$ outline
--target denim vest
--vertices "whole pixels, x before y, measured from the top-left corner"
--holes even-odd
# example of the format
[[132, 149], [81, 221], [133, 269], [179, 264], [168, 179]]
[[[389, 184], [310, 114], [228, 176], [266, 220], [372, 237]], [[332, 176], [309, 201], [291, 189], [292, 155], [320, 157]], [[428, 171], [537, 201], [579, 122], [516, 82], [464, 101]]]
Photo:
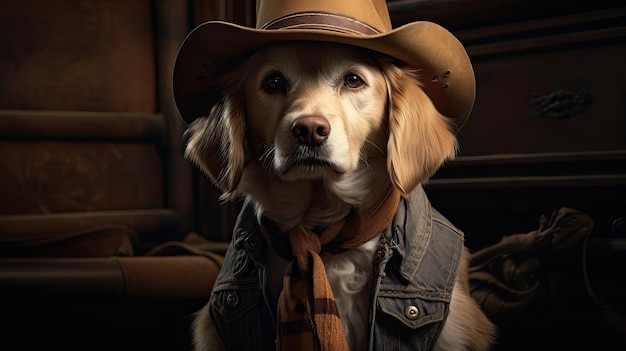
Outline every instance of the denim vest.
[[[374, 259], [374, 271], [372, 275], [372, 302], [369, 315], [370, 332], [368, 336], [369, 350], [417, 350], [422, 351], [431, 350], [442, 328], [449, 309], [449, 303], [464, 243], [463, 233], [454, 227], [440, 214], [432, 208], [422, 188], [418, 187], [411, 195], [409, 200], [402, 198], [392, 223], [382, 233]], [[237, 220], [231, 244], [226, 254], [224, 264], [214, 285], [209, 305], [211, 315], [228, 350], [275, 350], [275, 307], [269, 302], [265, 289], [267, 281], [265, 253], [268, 247], [258, 229], [251, 204], [246, 203]]]

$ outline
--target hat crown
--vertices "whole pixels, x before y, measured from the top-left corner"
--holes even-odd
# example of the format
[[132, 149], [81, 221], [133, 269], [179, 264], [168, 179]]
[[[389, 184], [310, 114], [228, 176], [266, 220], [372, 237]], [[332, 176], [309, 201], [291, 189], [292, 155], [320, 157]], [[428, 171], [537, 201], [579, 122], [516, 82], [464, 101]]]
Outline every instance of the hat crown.
[[261, 0], [257, 0], [257, 14], [256, 29], [320, 29], [355, 34], [367, 35], [384, 33], [392, 30], [390, 18], [385, 0]]

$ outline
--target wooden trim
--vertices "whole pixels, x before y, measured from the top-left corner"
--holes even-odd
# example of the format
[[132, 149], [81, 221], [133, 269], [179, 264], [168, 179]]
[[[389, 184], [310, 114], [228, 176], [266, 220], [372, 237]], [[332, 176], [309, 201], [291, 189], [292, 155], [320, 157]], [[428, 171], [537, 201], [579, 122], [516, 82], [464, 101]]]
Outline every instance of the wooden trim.
[[229, 7], [228, 1], [224, 0], [191, 0], [191, 13], [192, 17], [191, 24], [192, 26], [196, 26], [206, 21], [211, 20], [226, 20]]
[[165, 134], [165, 124], [163, 116], [158, 114], [138, 113], [56, 111], [34, 110], [0, 110], [0, 138], [15, 139], [57, 139], [113, 141], [162, 142]]
[[[626, 15], [626, 7], [560, 16], [544, 19], [529, 20], [457, 31], [455, 34], [466, 47], [468, 54], [474, 58], [489, 55], [547, 48], [553, 48], [558, 46], [571, 45], [579, 46], [582, 44], [605, 40], [617, 40], [626, 36], [626, 27], [622, 25], [607, 25], [607, 23], [622, 23]], [[585, 30], [572, 30], [572, 28], [585, 28]]]
[[623, 1], [619, 0], [588, 1], [576, 0], [566, 2], [534, 0], [482, 0], [478, 1], [456, 0], [387, 0], [387, 5], [389, 9], [392, 22], [396, 27], [417, 20], [423, 20], [432, 21], [440, 24], [454, 32], [460, 29], [475, 27], [486, 27], [494, 25], [548, 18], [558, 18], [565, 15], [589, 14], [606, 9], [610, 11], [617, 11], [624, 6]]
[[598, 24], [603, 28], [606, 27], [606, 23], [626, 17], [626, 7], [607, 10], [560, 16], [543, 19], [531, 20], [469, 29], [456, 32], [455, 34], [461, 41], [466, 42], [489, 39], [493, 42], [493, 38], [512, 36], [518, 36], [522, 33], [533, 33], [540, 36], [547, 32], [553, 31], [561, 29], [560, 32], [570, 33], [569, 28], [576, 27], [594, 27], [593, 23]]
[[511, 154], [476, 156], [460, 157], [439, 170], [429, 182], [429, 186], [434, 189], [451, 188], [514, 188], [541, 187], [560, 187], [613, 186], [626, 184], [626, 175], [624, 166], [626, 159], [626, 150], [614, 151], [553, 153], [527, 154]]
[[130, 226], [140, 234], [151, 236], [163, 233], [176, 227], [180, 216], [170, 209], [142, 209], [140, 210], [101, 211], [85, 212], [76, 212], [44, 214], [6, 215], [0, 216], [0, 232], [5, 237], [21, 235], [33, 235], [39, 233], [47, 233], [52, 232], [57, 233], [74, 231], [87, 228], [113, 224]]
[[[588, 2], [570, 3], [563, 7], [561, 3], [548, 4], [544, 1], [524, 1], [517, 4], [491, 0], [481, 1], [479, 6], [471, 2], [456, 0], [447, 1], [448, 5], [443, 7], [438, 1], [395, 0], [387, 2], [390, 13], [396, 26], [417, 20], [429, 20], [440, 24], [452, 31], [465, 46], [470, 57], [474, 58], [490, 55], [548, 48], [566, 45], [578, 45], [604, 40], [612, 40], [617, 41], [626, 36], [626, 28], [623, 24], [626, 17], [626, 8], [617, 2], [599, 3]], [[514, 7], [520, 10], [515, 12], [509, 10]]]
[[[214, 241], [221, 241], [230, 242], [231, 233], [236, 217], [237, 205], [232, 203], [223, 204], [218, 201], [219, 192], [211, 183], [207, 177], [194, 166], [191, 181], [187, 172], [190, 164], [187, 160], [177, 159], [173, 155], [168, 166], [168, 204], [182, 214], [188, 213], [189, 217], [184, 217], [181, 224], [186, 225], [191, 222], [197, 232]], [[250, 27], [254, 27], [256, 19], [256, 9], [255, 0], [190, 0], [189, 5], [191, 26], [194, 27], [206, 21], [215, 20], [227, 21]], [[171, 124], [173, 152], [178, 155], [183, 155], [184, 151], [181, 146], [178, 150], [177, 147], [183, 144], [175, 141], [177, 135], [181, 134], [179, 127], [182, 120], [175, 111], [176, 122]], [[160, 23], [172, 23], [167, 18], [173, 16], [169, 13], [158, 10], [162, 6], [157, 8], [157, 15], [164, 16]], [[162, 39], [172, 40], [170, 31], [164, 29], [163, 36], [159, 35], [159, 44]], [[184, 38], [173, 44], [173, 48], [178, 49]], [[194, 194], [190, 194], [188, 185], [194, 183]], [[185, 205], [195, 203], [195, 211]], [[160, 3], [172, 2], [176, 0], [159, 0]], [[165, 64], [165, 69], [160, 69], [165, 72], [169, 67]], [[169, 119], [170, 114], [164, 112]], [[169, 82], [169, 77], [165, 82]]]
[[475, 58], [482, 56], [531, 50], [547, 48], [554, 48], [559, 46], [572, 45], [579, 47], [583, 44], [597, 41], [606, 40], [618, 39], [626, 37], [626, 27], [619, 27], [615, 28], [601, 29], [589, 31], [545, 36], [498, 42], [493, 44], [471, 45], [467, 45], [467, 52], [470, 57]]
[[488, 165], [532, 164], [544, 163], [567, 162], [594, 161], [626, 161], [626, 150], [616, 150], [614, 151], [606, 151], [574, 152], [552, 153], [520, 154], [502, 154], [475, 156], [459, 156], [448, 164], [454, 167], [465, 166]]
[[144, 298], [191, 299], [208, 299], [219, 266], [212, 259], [199, 255], [180, 256], [104, 257], [61, 258], [48, 259], [44, 258], [0, 258], [0, 295], [3, 299], [26, 298], [64, 299], [86, 301], [84, 299], [121, 297]]
[[157, 89], [159, 109], [164, 115], [167, 126], [167, 151], [164, 155], [165, 193], [165, 199], [166, 207], [170, 208], [180, 215], [180, 221], [171, 237], [181, 237], [193, 230], [194, 220], [194, 189], [192, 168], [190, 162], [183, 157], [185, 144], [182, 137], [187, 126], [179, 115], [172, 93], [172, 84], [173, 69], [178, 51], [189, 30], [189, 22], [190, 16], [188, 2], [173, 0], [160, 0], [155, 2], [156, 32], [156, 50], [158, 90]]
[[192, 24], [195, 26], [210, 20], [219, 20], [233, 22], [245, 26], [254, 27], [256, 19], [256, 5], [255, 0], [191, 0], [192, 14]]
[[488, 188], [504, 188], [509, 189], [516, 188], [545, 187], [581, 187], [604, 186], [626, 185], [626, 175], [621, 174], [617, 175], [610, 175], [587, 175], [565, 176], [556, 176], [498, 177], [457, 178], [431, 179], [427, 185], [428, 188], [437, 189], [463, 188], [465, 189]]

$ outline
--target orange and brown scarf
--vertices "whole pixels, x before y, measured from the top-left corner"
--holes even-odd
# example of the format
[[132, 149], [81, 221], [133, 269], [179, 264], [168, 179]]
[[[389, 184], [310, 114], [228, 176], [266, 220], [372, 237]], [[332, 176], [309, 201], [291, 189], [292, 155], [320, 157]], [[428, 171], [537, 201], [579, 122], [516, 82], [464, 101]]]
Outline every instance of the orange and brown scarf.
[[[392, 220], [398, 207], [400, 196], [398, 191], [390, 189], [375, 205], [358, 215], [349, 216], [345, 219], [328, 227], [320, 234], [297, 227], [291, 230], [288, 235], [292, 260], [287, 269], [278, 303], [278, 322], [277, 349], [285, 351], [297, 350], [306, 351], [321, 350], [348, 351], [348, 346], [344, 334], [333, 293], [330, 287], [321, 255], [341, 252], [361, 245], [380, 235]], [[270, 244], [274, 247], [280, 239], [264, 231]]]

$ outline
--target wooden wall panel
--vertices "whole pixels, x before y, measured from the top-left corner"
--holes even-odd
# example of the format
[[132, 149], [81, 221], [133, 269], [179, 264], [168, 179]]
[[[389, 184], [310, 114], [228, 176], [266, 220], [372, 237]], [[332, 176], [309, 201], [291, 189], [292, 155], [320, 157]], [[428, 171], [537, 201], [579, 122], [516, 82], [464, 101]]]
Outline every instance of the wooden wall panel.
[[85, 1], [69, 0], [61, 1], [9, 0], [0, 2], [0, 41], [2, 47], [0, 61], [0, 109], [29, 109], [142, 112], [155, 112], [156, 100], [155, 44], [151, 4], [150, 0], [130, 0], [118, 1], [96, 0]]
[[3, 196], [0, 206], [0, 214], [52, 213], [78, 211], [91, 211], [154, 208], [163, 207], [162, 166], [158, 151], [154, 144], [102, 142], [26, 141], [9, 141], [0, 141], [0, 192]]

